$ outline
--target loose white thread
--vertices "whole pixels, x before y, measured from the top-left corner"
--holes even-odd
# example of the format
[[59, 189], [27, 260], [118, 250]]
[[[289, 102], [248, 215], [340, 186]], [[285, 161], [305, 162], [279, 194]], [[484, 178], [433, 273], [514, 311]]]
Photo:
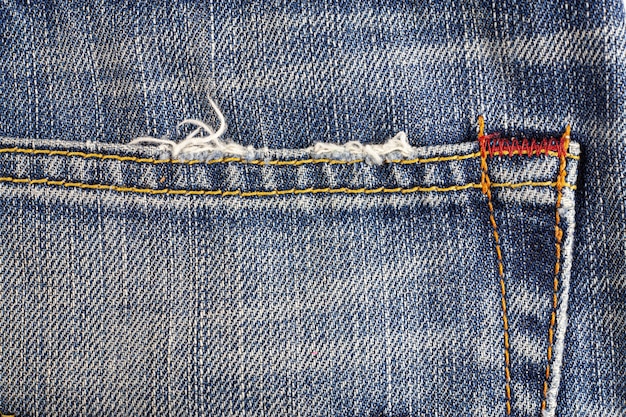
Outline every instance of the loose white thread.
[[413, 153], [414, 149], [409, 143], [405, 132], [400, 131], [392, 138], [383, 144], [365, 145], [356, 141], [351, 141], [342, 145], [329, 143], [318, 143], [309, 149], [314, 157], [322, 158], [327, 157], [339, 159], [364, 159], [369, 163], [381, 165], [390, 154], [399, 157], [408, 157]]
[[225, 142], [220, 139], [226, 131], [227, 125], [225, 118], [223, 114], [215, 102], [210, 98], [208, 99], [218, 118], [220, 124], [216, 131], [205, 123], [195, 119], [185, 119], [177, 125], [177, 129], [185, 125], [192, 125], [197, 127], [181, 141], [177, 142], [170, 140], [165, 137], [161, 138], [147, 137], [140, 137], [133, 140], [128, 144], [155, 144], [168, 146], [171, 152], [172, 157], [176, 157], [182, 153], [197, 153], [204, 152], [225, 154], [234, 156], [254, 158], [255, 150], [252, 146], [245, 147], [241, 145], [231, 142]]
[[[225, 141], [221, 139], [227, 129], [227, 125], [224, 115], [214, 101], [210, 98], [208, 99], [219, 121], [219, 128], [215, 130], [204, 122], [194, 119], [186, 119], [178, 124], [177, 128], [187, 125], [195, 126], [195, 129], [179, 142], [172, 141], [166, 136], [159, 138], [147, 136], [134, 139], [128, 144], [151, 144], [160, 145], [168, 148], [174, 158], [182, 154], [201, 153], [208, 153], [212, 155], [236, 157], [248, 160], [256, 159], [260, 151], [268, 152], [267, 148], [260, 150], [250, 146], [245, 146], [229, 141]], [[351, 141], [342, 145], [329, 143], [317, 143], [303, 150], [315, 158], [329, 158], [345, 160], [364, 159], [367, 163], [379, 165], [383, 163], [391, 156], [395, 158], [408, 157], [413, 153], [414, 149], [409, 143], [405, 132], [401, 131], [383, 144], [365, 144], [355, 141]]]

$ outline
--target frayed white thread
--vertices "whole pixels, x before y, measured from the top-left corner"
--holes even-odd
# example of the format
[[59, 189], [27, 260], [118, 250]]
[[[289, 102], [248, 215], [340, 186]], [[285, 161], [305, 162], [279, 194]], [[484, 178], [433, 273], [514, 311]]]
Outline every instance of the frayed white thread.
[[[177, 143], [166, 136], [159, 138], [147, 136], [134, 139], [128, 144], [151, 144], [160, 145], [169, 149], [172, 157], [176, 157], [182, 154], [208, 153], [213, 157], [228, 156], [241, 158], [245, 160], [252, 160], [258, 158], [259, 151], [267, 153], [267, 148], [260, 150], [250, 146], [245, 146], [232, 142], [226, 142], [221, 139], [227, 128], [225, 117], [215, 102], [209, 97], [209, 101], [219, 120], [219, 127], [216, 132], [212, 127], [201, 121], [194, 119], [186, 119], [178, 124], [177, 129], [187, 124], [197, 127], [181, 141]], [[351, 141], [342, 145], [329, 143], [317, 143], [303, 150], [315, 158], [331, 158], [341, 160], [349, 160], [364, 159], [367, 163], [379, 165], [385, 162], [389, 156], [406, 158], [410, 156], [414, 149], [409, 143], [405, 132], [401, 131], [383, 144], [365, 145], [356, 141]]]
[[382, 164], [388, 156], [392, 155], [405, 158], [411, 155], [414, 150], [409, 143], [405, 132], [400, 131], [392, 138], [383, 144], [365, 144], [355, 141], [348, 142], [342, 145], [329, 143], [318, 143], [309, 149], [314, 157], [321, 158], [328, 157], [340, 159], [365, 159], [366, 162], [378, 165]]
[[562, 286], [562, 291], [560, 296], [555, 336], [556, 342], [554, 348], [554, 359], [551, 365], [552, 373], [551, 381], [549, 381], [549, 388], [546, 397], [546, 408], [543, 412], [543, 417], [554, 417], [556, 413], [557, 400], [560, 383], [563, 358], [564, 342], [568, 319], [568, 315], [567, 311], [569, 298], [571, 268], [572, 266], [573, 240], [573, 231], [575, 227], [575, 215], [573, 203], [563, 205], [559, 211], [560, 215], [567, 220], [567, 232], [564, 244], [563, 257]]
[[232, 142], [225, 142], [220, 139], [226, 131], [227, 125], [225, 118], [223, 114], [215, 102], [210, 98], [208, 99], [218, 118], [220, 124], [216, 131], [205, 123], [195, 119], [185, 119], [177, 125], [177, 129], [185, 125], [191, 125], [197, 127], [181, 141], [177, 142], [167, 139], [167, 136], [161, 138], [147, 137], [140, 137], [133, 140], [128, 144], [152, 144], [163, 145], [169, 148], [172, 157], [176, 157], [181, 154], [186, 153], [199, 153], [204, 152], [243, 157], [247, 157], [253, 160], [255, 153], [255, 149], [251, 146], [246, 147]]

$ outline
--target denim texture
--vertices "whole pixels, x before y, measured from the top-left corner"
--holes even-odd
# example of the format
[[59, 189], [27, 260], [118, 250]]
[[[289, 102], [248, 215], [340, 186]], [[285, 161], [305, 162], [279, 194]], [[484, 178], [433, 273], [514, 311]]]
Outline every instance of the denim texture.
[[[381, 142], [404, 130], [418, 159], [479, 153], [474, 126], [478, 114], [486, 115], [488, 132], [531, 137], [560, 136], [566, 124], [572, 124], [572, 155], [583, 149], [580, 160], [567, 158], [568, 183], [578, 189], [563, 188], [565, 240], [573, 232], [567, 330], [556, 413], [562, 416], [622, 416], [626, 411], [626, 241], [624, 97], [624, 11], [621, 1], [473, 2], [273, 2], [262, 0], [253, 2], [2, 2], [0, 15], [0, 152], [1, 271], [0, 411], [31, 415], [181, 414], [186, 415], [484, 415], [505, 414], [503, 327], [494, 238], [481, 177], [481, 157], [411, 164], [325, 163], [293, 165], [141, 163], [135, 160], [167, 158], [160, 150], [123, 144], [144, 135], [177, 137], [176, 124], [187, 117], [216, 122], [205, 95], [215, 98], [227, 118], [229, 139], [258, 148], [261, 160], [295, 161], [311, 157], [302, 150], [316, 142]], [[545, 369], [555, 251], [554, 228], [560, 158], [554, 155], [516, 156], [496, 155], [486, 159], [493, 184], [542, 183], [515, 187], [493, 186], [493, 213], [500, 235], [509, 307], [512, 415], [538, 415]], [[240, 191], [239, 195], [184, 195], [140, 191], [142, 190]], [[257, 194], [291, 189], [341, 190], [261, 196]], [[128, 156], [126, 160], [84, 156], [91, 153]], [[415, 192], [350, 193], [381, 188]], [[19, 152], [12, 149], [56, 150], [60, 153]]]
[[[111, 414], [258, 415], [489, 415], [503, 412], [505, 394], [502, 313], [487, 200], [481, 189], [481, 158], [477, 143], [416, 149], [412, 158], [375, 166], [365, 162], [262, 165], [247, 163], [155, 163], [153, 155], [129, 155], [127, 146], [82, 147], [79, 143], [50, 142], [45, 150], [32, 151], [37, 141], [4, 140], [0, 158], [4, 220], [2, 225], [3, 299], [2, 327], [10, 343], [2, 347], [2, 394], [5, 407], [29, 415], [107, 415]], [[488, 159], [495, 212], [504, 251], [511, 330], [511, 361], [515, 415], [531, 415], [538, 410], [545, 358], [555, 255], [554, 225], [559, 157], [547, 155], [501, 156]], [[577, 162], [574, 144], [563, 194], [563, 230], [572, 237], [573, 193]], [[203, 190], [237, 190], [241, 195], [192, 195]], [[244, 194], [293, 189], [304, 192], [262, 196]]]

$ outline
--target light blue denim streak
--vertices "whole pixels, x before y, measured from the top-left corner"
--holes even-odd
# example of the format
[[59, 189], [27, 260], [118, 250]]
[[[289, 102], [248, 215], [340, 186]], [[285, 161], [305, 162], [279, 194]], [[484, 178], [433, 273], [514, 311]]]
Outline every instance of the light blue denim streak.
[[[96, 158], [85, 153], [168, 159], [167, 152], [126, 144], [138, 136], [182, 138], [175, 125], [188, 117], [217, 125], [207, 94], [219, 104], [229, 125], [225, 138], [261, 149], [256, 156], [266, 160], [305, 160], [313, 143], [381, 143], [403, 130], [420, 158], [478, 153], [474, 126], [478, 115], [485, 115], [488, 131], [516, 137], [559, 137], [568, 123], [582, 159], [567, 159], [568, 183], [577, 187], [573, 212], [574, 190], [564, 187], [561, 226], [564, 230], [562, 262], [571, 261], [568, 314], [558, 396], [547, 409], [559, 416], [622, 417], [626, 412], [626, 39], [622, 1], [399, 1], [135, 1], [92, 0], [68, 2], [6, 0], [0, 4], [0, 305], [0, 412], [15, 412], [22, 416], [189, 415], [506, 416], [504, 337], [498, 265], [487, 195], [482, 191], [480, 157], [424, 163], [262, 165], [245, 163], [185, 164]], [[512, 416], [539, 416], [547, 357], [555, 260], [556, 187], [526, 185], [516, 188], [492, 187], [494, 215], [500, 237], [508, 306]], [[487, 157], [490, 180], [495, 184], [558, 181], [558, 156]], [[479, 186], [447, 191], [257, 195], [194, 195], [145, 193], [144, 189], [271, 191], [297, 189], [450, 187], [468, 184]], [[566, 280], [560, 279], [558, 294], [562, 307]], [[20, 151], [14, 149], [59, 150], [57, 154]]]

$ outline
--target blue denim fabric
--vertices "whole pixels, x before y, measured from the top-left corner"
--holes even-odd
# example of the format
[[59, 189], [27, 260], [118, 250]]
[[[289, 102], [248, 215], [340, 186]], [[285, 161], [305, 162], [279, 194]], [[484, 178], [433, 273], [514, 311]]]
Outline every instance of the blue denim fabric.
[[[568, 159], [568, 183], [577, 185], [575, 220], [572, 188], [563, 189], [565, 237], [574, 232], [566, 335], [556, 413], [565, 416], [620, 416], [626, 414], [626, 289], [624, 85], [624, 11], [621, 2], [339, 2], [269, 2], [244, 2], [4, 2], [0, 7], [0, 61], [1, 209], [0, 411], [31, 415], [183, 414], [354, 415], [490, 415], [506, 413], [504, 339], [496, 254], [489, 209], [481, 181], [480, 157], [427, 163], [263, 165], [239, 163], [195, 164], [137, 162], [168, 157], [148, 147], [122, 145], [141, 135], [177, 137], [176, 124], [187, 117], [214, 122], [207, 92], [220, 104], [229, 124], [228, 136], [239, 144], [271, 148], [254, 156], [266, 160], [302, 160], [310, 157], [304, 149], [316, 142], [381, 142], [403, 130], [414, 147], [413, 159], [478, 153], [473, 124], [479, 114], [486, 115], [488, 132], [531, 137], [559, 136], [568, 122], [583, 151], [576, 182], [577, 159]], [[537, 415], [541, 403], [551, 309], [555, 245], [554, 234], [558, 156], [487, 157], [493, 184], [550, 183], [516, 187], [493, 187], [494, 217], [500, 232], [509, 307], [512, 415]], [[314, 189], [343, 191], [276, 195], [182, 195], [141, 191], [168, 190], [265, 192]], [[382, 188], [416, 192], [350, 193], [346, 190]], [[60, 152], [19, 152], [11, 148], [53, 150]], [[88, 153], [131, 157], [102, 159]]]
[[[127, 147], [49, 141], [42, 150], [40, 141], [2, 140], [0, 190], [4, 219], [1, 230], [3, 306], [2, 405], [23, 415], [108, 415], [112, 414], [255, 415], [442, 415], [501, 414], [506, 408], [502, 309], [488, 199], [482, 191], [482, 168], [478, 142], [417, 149], [408, 158], [384, 164], [311, 162], [302, 158], [258, 159], [256, 163], [154, 160], [156, 154], [129, 154]], [[495, 215], [503, 250], [511, 344], [509, 352], [515, 415], [534, 415], [540, 405], [554, 274], [556, 185], [560, 159], [553, 155], [502, 155], [487, 159]], [[563, 196], [564, 264], [570, 264], [577, 147], [573, 144]], [[562, 290], [567, 292], [569, 272], [560, 276]], [[279, 160], [293, 165], [272, 165]]]

